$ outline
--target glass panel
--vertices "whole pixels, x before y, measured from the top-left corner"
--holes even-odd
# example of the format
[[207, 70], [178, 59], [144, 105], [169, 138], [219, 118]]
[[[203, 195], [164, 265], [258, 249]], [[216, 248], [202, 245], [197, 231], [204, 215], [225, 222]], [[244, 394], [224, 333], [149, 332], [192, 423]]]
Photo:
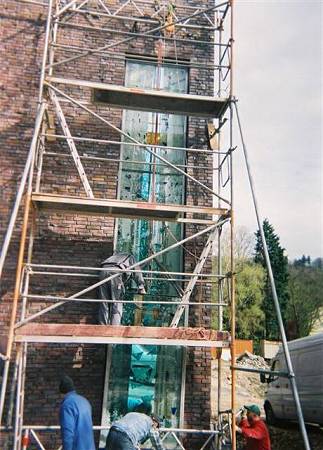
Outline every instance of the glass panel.
[[[140, 142], [160, 144], [162, 147], [151, 147], [152, 154], [137, 146], [129, 145], [124, 145], [122, 149], [122, 159], [130, 162], [122, 163], [120, 178], [119, 197], [123, 199], [143, 201], [154, 201], [162, 203], [183, 203], [185, 183], [184, 177], [175, 170], [166, 165], [156, 158], [155, 154], [162, 156], [175, 165], [185, 165], [185, 152], [177, 150], [163, 148], [163, 146], [172, 146], [185, 147], [186, 127], [186, 118], [183, 116], [126, 110], [124, 114], [123, 123], [123, 130]], [[154, 222], [143, 220], [119, 219], [118, 224], [118, 234], [116, 246], [118, 250], [131, 252], [139, 260], [172, 244], [182, 238], [182, 225], [166, 222]], [[128, 61], [126, 73], [126, 86], [166, 90], [183, 93], [187, 92], [188, 79], [186, 69], [167, 66], [159, 69], [156, 65]], [[156, 299], [156, 295], [163, 300], [178, 299], [178, 287], [174, 284], [159, 279], [148, 281], [146, 300]], [[180, 271], [182, 266], [182, 249], [178, 248], [170, 253], [165, 254], [146, 268], [153, 270], [174, 271]], [[157, 308], [153, 306], [145, 308], [142, 321], [144, 325], [167, 325], [174, 309], [171, 305]], [[133, 324], [133, 306], [125, 307], [124, 324]], [[137, 164], [142, 161], [147, 164]], [[131, 293], [127, 294], [131, 299]]]
[[[123, 116], [123, 130], [139, 142], [158, 145], [158, 147], [150, 147], [151, 153], [137, 146], [127, 144], [126, 138], [122, 147], [122, 159], [128, 162], [123, 162], [120, 171], [119, 198], [137, 201], [152, 201], [164, 203], [184, 203], [184, 177], [173, 169], [161, 163], [155, 155], [160, 155], [174, 164], [185, 165], [185, 151], [162, 148], [166, 146], [185, 147], [186, 117], [126, 110]], [[140, 405], [149, 405], [164, 421], [165, 426], [178, 426], [181, 387], [182, 359], [182, 347], [134, 346], [115, 345], [112, 351], [107, 410], [108, 421], [112, 421]], [[143, 220], [119, 219], [115, 250], [130, 252], [139, 260], [172, 244], [182, 238], [182, 228], [180, 224], [159, 221], [155, 222]], [[136, 62], [128, 62], [126, 72], [126, 86], [153, 89], [158, 88], [175, 92], [187, 92], [188, 81], [187, 70], [177, 67], [165, 67], [160, 69], [155, 65]], [[128, 304], [124, 308], [122, 323], [126, 325], [168, 326], [176, 307], [171, 305], [146, 305], [141, 309]], [[163, 300], [179, 300], [180, 283], [165, 281], [165, 277], [155, 274], [146, 278], [146, 294], [143, 299], [156, 301]], [[166, 253], [143, 269], [173, 271], [177, 272], [182, 270], [182, 252], [180, 248], [170, 253]], [[127, 286], [126, 298], [134, 300], [136, 291]], [[166, 448], [176, 448], [173, 436], [166, 439]]]
[[182, 348], [178, 347], [143, 346], [137, 344], [132, 346], [126, 345], [116, 345], [113, 350], [110, 374], [109, 397], [109, 405], [110, 421], [115, 420], [128, 412], [135, 410], [138, 406], [144, 404], [162, 418], [165, 426], [177, 426], [178, 409], [180, 397]]

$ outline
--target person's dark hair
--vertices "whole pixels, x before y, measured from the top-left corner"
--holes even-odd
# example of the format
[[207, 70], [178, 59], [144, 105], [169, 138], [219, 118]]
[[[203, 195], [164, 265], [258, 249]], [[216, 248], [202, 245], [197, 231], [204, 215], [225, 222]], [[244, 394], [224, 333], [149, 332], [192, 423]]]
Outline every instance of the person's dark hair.
[[59, 391], [63, 394], [65, 394], [71, 391], [75, 390], [74, 382], [73, 382], [72, 378], [66, 375], [63, 375], [60, 381], [59, 387]]
[[144, 402], [138, 405], [134, 408], [134, 412], [142, 413], [148, 415], [150, 415], [152, 410], [151, 404], [147, 402]]
[[150, 416], [152, 420], [156, 423], [158, 429], [159, 427], [160, 429], [161, 424], [161, 420], [160, 419], [157, 415], [153, 414], [150, 415]]

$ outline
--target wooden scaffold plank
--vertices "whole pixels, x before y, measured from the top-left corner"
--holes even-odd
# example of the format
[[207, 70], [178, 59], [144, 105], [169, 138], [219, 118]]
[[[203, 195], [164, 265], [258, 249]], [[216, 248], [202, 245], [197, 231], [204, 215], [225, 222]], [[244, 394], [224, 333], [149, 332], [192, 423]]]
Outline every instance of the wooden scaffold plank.
[[93, 199], [82, 197], [65, 196], [52, 194], [39, 194], [33, 193], [32, 199], [36, 207], [45, 211], [51, 211], [76, 213], [90, 215], [98, 215], [116, 217], [123, 217], [146, 218], [153, 220], [163, 220], [183, 222], [202, 223], [214, 223], [208, 220], [189, 218], [184, 218], [185, 213], [211, 216], [216, 215], [224, 216], [228, 213], [228, 209], [189, 205], [181, 205], [141, 202], [113, 199]]
[[137, 88], [132, 88], [91, 81], [83, 80], [54, 77], [48, 77], [47, 81], [54, 84], [61, 84], [87, 88], [92, 89], [93, 95], [93, 101], [120, 108], [145, 111], [149, 111], [190, 116], [217, 118], [221, 117], [225, 112], [229, 105], [229, 99], [216, 97], [192, 94], [182, 94], [158, 90], [149, 90]]
[[70, 324], [54, 324], [31, 323], [18, 327], [15, 331], [15, 342], [80, 343], [103, 343], [132, 344], [178, 346], [220, 347], [228, 347], [230, 342], [229, 332], [210, 330], [203, 328], [195, 328], [181, 327], [177, 328], [159, 327], [125, 326], [98, 325]]

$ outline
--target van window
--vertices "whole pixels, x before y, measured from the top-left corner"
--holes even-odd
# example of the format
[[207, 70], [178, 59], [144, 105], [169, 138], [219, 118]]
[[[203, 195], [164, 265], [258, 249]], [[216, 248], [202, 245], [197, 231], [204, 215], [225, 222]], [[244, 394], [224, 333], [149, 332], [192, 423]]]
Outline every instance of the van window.
[[313, 367], [316, 367], [315, 368], [318, 373], [320, 365], [322, 368], [322, 359], [318, 358], [318, 352], [316, 351], [303, 351], [299, 356], [299, 369], [301, 370], [303, 375], [308, 375], [312, 376], [313, 374]]
[[272, 364], [271, 370], [279, 371], [280, 369], [280, 361], [278, 360], [274, 360]]
[[[278, 371], [282, 370], [280, 368], [280, 361], [277, 359], [273, 361], [271, 368], [272, 371]], [[278, 376], [276, 375], [272, 375], [271, 377], [271, 381], [274, 381], [278, 379]]]

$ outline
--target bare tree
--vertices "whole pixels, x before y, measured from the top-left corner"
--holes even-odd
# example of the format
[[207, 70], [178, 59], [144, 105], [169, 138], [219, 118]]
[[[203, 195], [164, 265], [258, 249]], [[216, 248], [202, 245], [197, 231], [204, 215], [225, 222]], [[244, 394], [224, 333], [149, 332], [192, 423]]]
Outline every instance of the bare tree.
[[[236, 227], [233, 241], [234, 257], [238, 265], [243, 262], [250, 260], [253, 256], [253, 251], [255, 239], [254, 234], [249, 231], [246, 227], [240, 226], [241, 227]], [[221, 241], [221, 249], [222, 259], [223, 271], [228, 271], [230, 266], [230, 230], [226, 229], [222, 232]]]

